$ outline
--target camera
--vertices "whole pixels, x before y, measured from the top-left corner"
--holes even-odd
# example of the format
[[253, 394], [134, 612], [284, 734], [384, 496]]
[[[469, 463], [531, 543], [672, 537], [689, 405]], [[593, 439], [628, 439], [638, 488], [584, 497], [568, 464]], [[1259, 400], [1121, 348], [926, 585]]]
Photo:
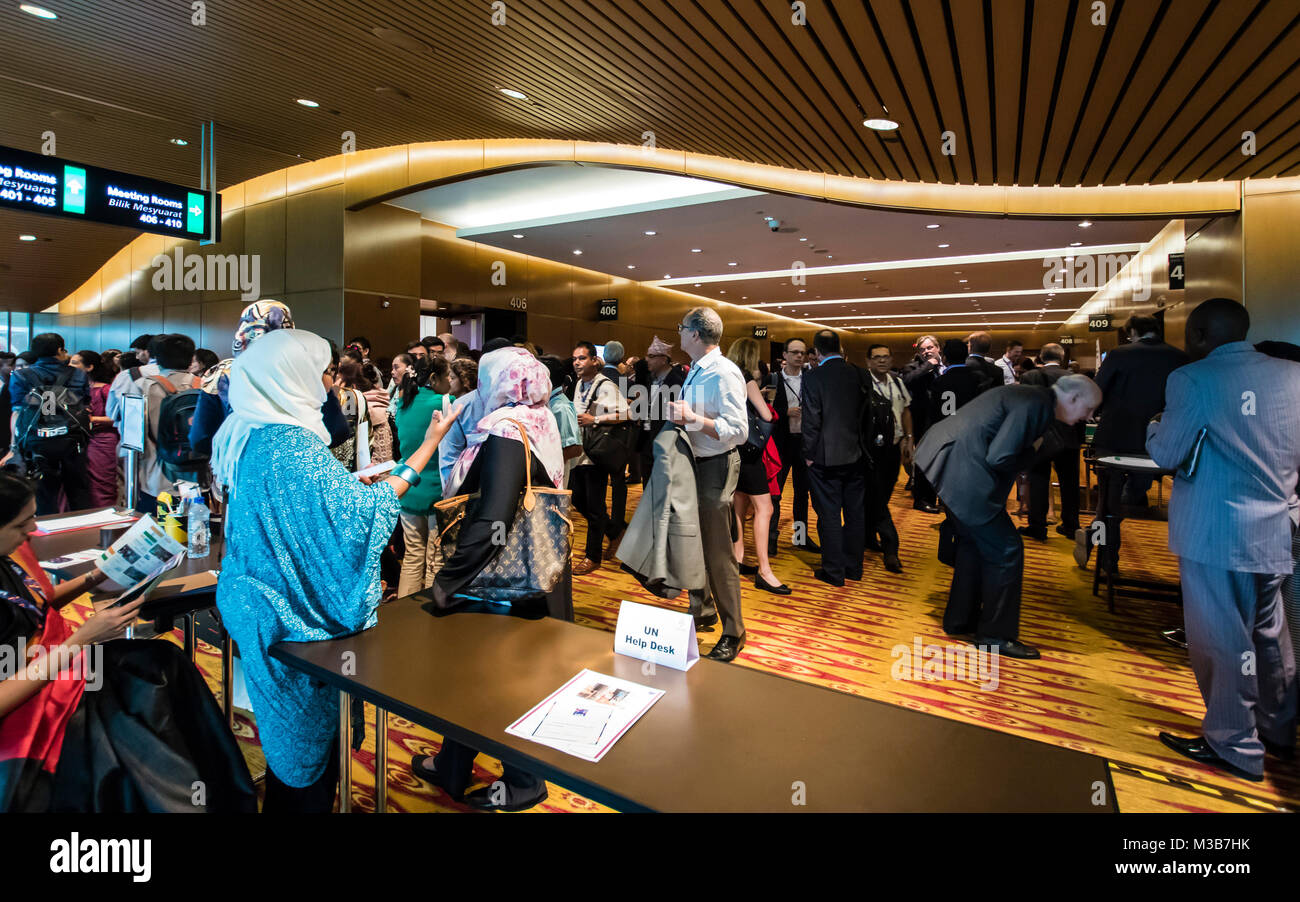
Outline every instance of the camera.
[[767, 225], [770, 231], [777, 232], [780, 228], [781, 224], [779, 220], [773, 219], [767, 220]]

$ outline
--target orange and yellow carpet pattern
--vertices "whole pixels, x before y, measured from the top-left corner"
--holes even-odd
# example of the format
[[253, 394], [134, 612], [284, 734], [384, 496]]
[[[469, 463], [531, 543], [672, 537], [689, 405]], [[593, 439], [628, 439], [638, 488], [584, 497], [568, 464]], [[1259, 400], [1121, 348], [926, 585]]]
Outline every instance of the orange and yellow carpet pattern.
[[[747, 644], [733, 666], [751, 667], [845, 692], [1105, 757], [1111, 762], [1119, 808], [1126, 812], [1262, 812], [1300, 809], [1300, 769], [1269, 759], [1264, 783], [1249, 783], [1197, 765], [1166, 749], [1156, 738], [1159, 731], [1196, 736], [1204, 709], [1185, 652], [1166, 643], [1158, 633], [1181, 623], [1180, 611], [1172, 602], [1118, 599], [1114, 615], [1091, 593], [1092, 577], [1074, 565], [1071, 543], [1051, 530], [1046, 544], [1027, 540], [1021, 638], [1042, 650], [1040, 661], [1001, 660], [996, 688], [984, 689], [974, 680], [909, 681], [892, 677], [895, 646], [948, 645], [940, 624], [951, 572], [934, 558], [939, 517], [914, 510], [900, 483], [891, 507], [901, 538], [902, 575], [888, 574], [877, 555], [869, 553], [864, 581], [835, 589], [812, 578], [817, 556], [789, 548], [787, 520], [773, 570], [794, 592], [777, 597], [743, 582]], [[467, 810], [411, 776], [409, 757], [438, 750], [439, 736], [390, 714], [388, 730], [388, 810], [406, 812]], [[578, 623], [612, 632], [621, 600], [654, 601], [613, 562], [573, 583]], [[1172, 581], [1177, 577], [1176, 561], [1166, 550], [1166, 524], [1155, 520], [1126, 521], [1121, 568], [1127, 575]], [[353, 755], [353, 810], [374, 809], [374, 709], [366, 706], [368, 732], [362, 749]], [[534, 811], [560, 812], [605, 811], [605, 807], [551, 784], [548, 800]], [[262, 767], [254, 723], [241, 713], [236, 726], [255, 774]], [[200, 644], [199, 663], [216, 692], [220, 665], [215, 650]], [[488, 783], [500, 774], [499, 762], [480, 756], [475, 776]], [[701, 636], [705, 653], [721, 634], [716, 631]], [[578, 516], [575, 547], [582, 548], [584, 523]], [[629, 515], [640, 493], [629, 490]]]

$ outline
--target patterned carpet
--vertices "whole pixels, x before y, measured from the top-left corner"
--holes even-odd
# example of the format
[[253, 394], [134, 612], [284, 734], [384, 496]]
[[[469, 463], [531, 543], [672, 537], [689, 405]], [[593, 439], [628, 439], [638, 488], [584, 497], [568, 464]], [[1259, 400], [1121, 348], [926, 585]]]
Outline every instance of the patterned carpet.
[[[734, 666], [753, 667], [846, 692], [1109, 758], [1120, 811], [1206, 811], [1243, 812], [1300, 809], [1300, 769], [1268, 759], [1265, 783], [1251, 784], [1196, 765], [1166, 749], [1156, 738], [1160, 730], [1197, 735], [1203, 707], [1185, 652], [1164, 643], [1158, 631], [1182, 624], [1178, 609], [1170, 602], [1118, 599], [1113, 616], [1091, 592], [1091, 575], [1074, 566], [1070, 542], [1051, 531], [1047, 544], [1026, 540], [1026, 566], [1021, 638], [1041, 649], [1041, 661], [1001, 661], [996, 688], [982, 689], [977, 680], [905, 680], [892, 677], [895, 646], [949, 645], [940, 624], [951, 571], [934, 560], [939, 517], [914, 510], [900, 483], [891, 507], [901, 538], [902, 575], [885, 572], [878, 554], [868, 554], [865, 579], [837, 590], [812, 578], [816, 557], [783, 546], [772, 564], [778, 576], [795, 591], [786, 597], [772, 595], [743, 584], [748, 642]], [[438, 749], [439, 737], [400, 718], [389, 716], [388, 806], [390, 811], [466, 811], [410, 775], [409, 757]], [[620, 600], [649, 598], [631, 577], [609, 565], [573, 583], [578, 623], [612, 631]], [[1168, 581], [1176, 578], [1176, 561], [1166, 550], [1166, 524], [1154, 520], [1126, 521], [1121, 573]], [[353, 810], [373, 811], [373, 708], [367, 707], [368, 730], [364, 748], [353, 756]], [[547, 801], [533, 811], [563, 812], [608, 811], [602, 806], [551, 784]], [[262, 766], [254, 724], [241, 714], [236, 727], [255, 774]], [[216, 692], [219, 661], [215, 650], [201, 644], [199, 662]], [[500, 774], [499, 762], [481, 756], [475, 776], [488, 783]], [[721, 633], [703, 633], [702, 650], [706, 652]], [[640, 493], [629, 490], [629, 516]], [[582, 548], [582, 517], [574, 547]]]

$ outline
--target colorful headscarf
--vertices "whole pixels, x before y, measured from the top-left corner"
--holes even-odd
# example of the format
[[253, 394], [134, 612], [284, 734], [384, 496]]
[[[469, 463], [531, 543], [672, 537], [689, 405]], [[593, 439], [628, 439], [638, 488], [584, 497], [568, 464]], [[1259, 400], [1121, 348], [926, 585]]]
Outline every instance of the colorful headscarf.
[[[282, 302], [274, 299], [261, 299], [246, 306], [241, 314], [232, 345], [232, 352], [235, 357], [239, 356], [253, 341], [271, 331], [295, 328], [290, 308]], [[210, 394], [222, 395], [223, 377], [228, 377], [233, 358], [222, 361], [212, 367], [202, 376], [201, 389]]]
[[520, 442], [519, 431], [507, 420], [516, 419], [526, 427], [531, 448], [543, 465], [554, 486], [562, 488], [564, 467], [562, 448], [557, 424], [548, 404], [551, 388], [548, 369], [524, 348], [506, 347], [483, 355], [479, 362], [476, 407], [487, 412], [474, 424], [465, 423], [466, 445], [454, 464], [444, 492], [447, 497], [455, 494], [468, 474], [483, 442], [492, 434]]

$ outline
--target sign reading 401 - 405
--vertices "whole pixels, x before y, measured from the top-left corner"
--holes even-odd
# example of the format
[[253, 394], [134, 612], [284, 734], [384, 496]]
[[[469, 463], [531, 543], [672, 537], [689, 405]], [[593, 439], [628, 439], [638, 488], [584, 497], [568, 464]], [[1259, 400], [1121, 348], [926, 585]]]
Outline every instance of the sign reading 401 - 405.
[[207, 237], [216, 212], [213, 193], [52, 157], [0, 146], [0, 206], [27, 211], [133, 228], [152, 233], [197, 239]]

